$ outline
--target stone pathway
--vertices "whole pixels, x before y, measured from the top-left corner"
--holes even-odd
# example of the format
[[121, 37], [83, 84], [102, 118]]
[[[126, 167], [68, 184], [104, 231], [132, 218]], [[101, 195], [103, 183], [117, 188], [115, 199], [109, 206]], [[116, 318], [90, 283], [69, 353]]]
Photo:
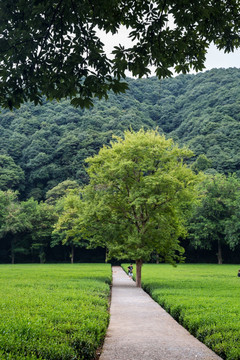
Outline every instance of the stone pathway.
[[111, 316], [109, 325], [100, 360], [195, 360], [220, 360], [222, 359], [186, 331], [181, 325], [180, 325], [145, 292], [135, 286], [135, 282], [128, 277], [121, 267], [113, 267], [113, 279], [112, 296], [110, 312]]

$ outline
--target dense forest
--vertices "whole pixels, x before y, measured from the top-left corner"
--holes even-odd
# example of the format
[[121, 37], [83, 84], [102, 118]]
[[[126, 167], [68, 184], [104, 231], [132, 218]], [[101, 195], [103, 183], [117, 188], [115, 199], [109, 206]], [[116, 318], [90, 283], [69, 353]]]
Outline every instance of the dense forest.
[[[208, 164], [208, 173], [235, 174], [240, 176], [240, 156], [238, 151], [240, 142], [240, 69], [231, 68], [229, 69], [216, 69], [195, 75], [183, 75], [159, 81], [156, 77], [144, 79], [128, 79], [129, 89], [124, 95], [110, 94], [108, 100], [96, 101], [93, 108], [83, 110], [72, 106], [68, 100], [57, 102], [50, 102], [43, 100], [43, 105], [24, 104], [20, 109], [12, 111], [2, 110], [0, 114], [0, 190], [4, 193], [12, 189], [15, 197], [27, 207], [30, 203], [36, 207], [48, 200], [51, 189], [66, 180], [74, 181], [80, 186], [89, 182], [85, 168], [85, 159], [97, 153], [103, 144], [108, 144], [113, 135], [122, 135], [124, 130], [131, 128], [136, 131], [142, 128], [158, 128], [159, 132], [174, 139], [179, 145], [187, 145], [195, 152], [195, 161], [199, 155], [206, 155]], [[6, 231], [1, 230], [0, 261], [6, 262], [10, 261], [12, 244]], [[69, 261], [64, 252], [59, 245], [53, 250], [48, 239], [46, 257], [46, 261]], [[37, 261], [39, 253], [34, 257], [33, 253], [32, 240], [28, 240], [23, 252], [24, 246], [18, 244], [19, 254], [19, 261]], [[205, 255], [207, 260], [212, 258], [214, 250], [210, 253], [193, 249], [189, 251], [189, 259], [193, 261]], [[29, 239], [30, 230], [26, 231], [27, 226], [21, 229], [21, 238]], [[104, 257], [104, 250], [93, 252], [97, 259]], [[237, 261], [236, 252], [229, 251], [231, 261]], [[79, 249], [79, 254], [86, 256], [87, 250]], [[1, 223], [1, 204], [0, 206], [0, 225]], [[188, 248], [187, 240], [184, 247]]]

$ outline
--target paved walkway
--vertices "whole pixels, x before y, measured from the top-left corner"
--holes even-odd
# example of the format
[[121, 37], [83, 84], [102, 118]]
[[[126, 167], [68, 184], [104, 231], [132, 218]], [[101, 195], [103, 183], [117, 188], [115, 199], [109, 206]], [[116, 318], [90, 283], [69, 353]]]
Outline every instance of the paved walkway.
[[113, 267], [113, 277], [112, 298], [110, 312], [111, 316], [108, 330], [100, 360], [199, 360], [220, 360], [221, 358], [214, 353], [190, 334], [180, 325], [141, 289], [135, 287], [135, 282], [128, 277], [121, 267]]

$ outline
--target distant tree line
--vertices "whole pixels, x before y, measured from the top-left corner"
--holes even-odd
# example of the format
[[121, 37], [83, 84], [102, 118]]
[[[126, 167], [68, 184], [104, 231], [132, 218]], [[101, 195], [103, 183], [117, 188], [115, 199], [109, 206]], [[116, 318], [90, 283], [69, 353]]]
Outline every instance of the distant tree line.
[[79, 189], [78, 184], [74, 181], [66, 180], [47, 193], [46, 202], [34, 200], [32, 197], [25, 201], [20, 201], [18, 197], [18, 193], [11, 190], [4, 191], [0, 191], [0, 262], [10, 263], [21, 262], [38, 262], [42, 263], [49, 262], [74, 262], [74, 258], [75, 252], [78, 261], [89, 261], [101, 262], [105, 261], [105, 250], [100, 249], [88, 251], [82, 249], [77, 251], [80, 245], [86, 247], [87, 243], [81, 244], [78, 238], [67, 240], [65, 231], [59, 232], [54, 230], [54, 226], [63, 212], [62, 202], [62, 198], [67, 195], [68, 191], [72, 189]]
[[[102, 262], [107, 259], [106, 249], [111, 250], [111, 257], [133, 259], [140, 251], [134, 250], [137, 244], [131, 239], [128, 250], [127, 243], [118, 244], [122, 236], [128, 239], [129, 235], [126, 231], [128, 222], [130, 227], [136, 222], [131, 223], [130, 218], [108, 224], [112, 210], [106, 216], [107, 206], [107, 197], [100, 206], [95, 204], [91, 194], [88, 201], [89, 205], [84, 222], [82, 222], [82, 195], [83, 191], [76, 181], [66, 180], [47, 192], [45, 201], [38, 201], [31, 198], [23, 201], [19, 200], [18, 193], [11, 190], [0, 191], [0, 261], [5, 263], [26, 262], [61, 262], [88, 261]], [[149, 261], [155, 262], [165, 258], [174, 259], [175, 254], [170, 256], [169, 242], [165, 250], [161, 243], [170, 236], [174, 245], [182, 255], [178, 258], [186, 257], [186, 261], [193, 262], [235, 262], [239, 262], [240, 238], [240, 180], [236, 175], [208, 174], [205, 168], [205, 175], [202, 175], [202, 180], [195, 190], [200, 193], [200, 199], [191, 207], [191, 216], [188, 215], [188, 222], [184, 221], [188, 234], [187, 239], [180, 241], [182, 247], [178, 247], [178, 242], [182, 230], [173, 230], [180, 219], [176, 219], [176, 224], [172, 223], [173, 218], [169, 218], [167, 227], [163, 220], [159, 229], [159, 234], [154, 230], [159, 241], [160, 252], [156, 251], [157, 247], [154, 241], [154, 236], [148, 250], [143, 248], [144, 257]], [[145, 215], [141, 215], [141, 204], [140, 211], [136, 202], [136, 215], [139, 210], [139, 220], [143, 229], [149, 212], [157, 221], [159, 216], [168, 218], [166, 213], [172, 214], [174, 204], [171, 210], [166, 208], [164, 197], [168, 198], [171, 193], [171, 190], [173, 195], [175, 186], [179, 187], [178, 179], [173, 188], [173, 178], [167, 174], [162, 177], [162, 190], [153, 191], [152, 185], [146, 191], [141, 184], [141, 195], [137, 187], [134, 191], [139, 203], [151, 199], [150, 206]], [[99, 185], [94, 181], [89, 193], [99, 186], [98, 194], [104, 186], [97, 170], [96, 175]], [[196, 161], [191, 166], [192, 172], [198, 174], [203, 168], [202, 162]], [[113, 193], [110, 197], [114, 209], [117, 205], [118, 197], [114, 200], [115, 191], [113, 186]], [[90, 239], [83, 230], [85, 224], [91, 228]], [[159, 210], [156, 206], [159, 196], [164, 207]], [[161, 215], [155, 214], [151, 208], [151, 202], [155, 212], [162, 210]], [[96, 240], [92, 247], [91, 236], [95, 236]], [[183, 218], [185, 213], [184, 205], [181, 210]], [[186, 193], [183, 197], [186, 204]], [[124, 199], [120, 208], [124, 206]], [[126, 183], [126, 189], [130, 186]], [[182, 253], [185, 247], [186, 253]], [[112, 170], [109, 175], [113, 176]], [[148, 190], [149, 195], [145, 197]], [[103, 222], [105, 217], [107, 223]]]

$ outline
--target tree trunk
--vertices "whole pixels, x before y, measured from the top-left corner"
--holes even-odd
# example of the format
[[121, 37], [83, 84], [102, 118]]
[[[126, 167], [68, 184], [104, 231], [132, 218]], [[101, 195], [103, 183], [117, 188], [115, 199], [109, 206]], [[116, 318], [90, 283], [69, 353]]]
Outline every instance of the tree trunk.
[[74, 246], [72, 243], [71, 248], [71, 262], [73, 265], [74, 261]]
[[11, 263], [14, 264], [15, 262], [15, 257], [14, 252], [12, 252], [11, 257]]
[[108, 258], [108, 249], [106, 246], [105, 251], [105, 262], [107, 262]]
[[40, 250], [39, 256], [40, 262], [41, 264], [45, 263], [46, 259], [46, 255], [43, 246]]
[[136, 263], [136, 286], [140, 288], [141, 288], [141, 276], [142, 262], [143, 264], [142, 260], [137, 260]]
[[218, 259], [218, 264], [222, 264], [222, 254], [221, 243], [219, 239], [218, 240], [218, 251], [217, 255]]
[[12, 237], [11, 244], [11, 263], [14, 264], [15, 262], [15, 237]]
[[159, 264], [159, 254], [156, 254], [156, 264]]

